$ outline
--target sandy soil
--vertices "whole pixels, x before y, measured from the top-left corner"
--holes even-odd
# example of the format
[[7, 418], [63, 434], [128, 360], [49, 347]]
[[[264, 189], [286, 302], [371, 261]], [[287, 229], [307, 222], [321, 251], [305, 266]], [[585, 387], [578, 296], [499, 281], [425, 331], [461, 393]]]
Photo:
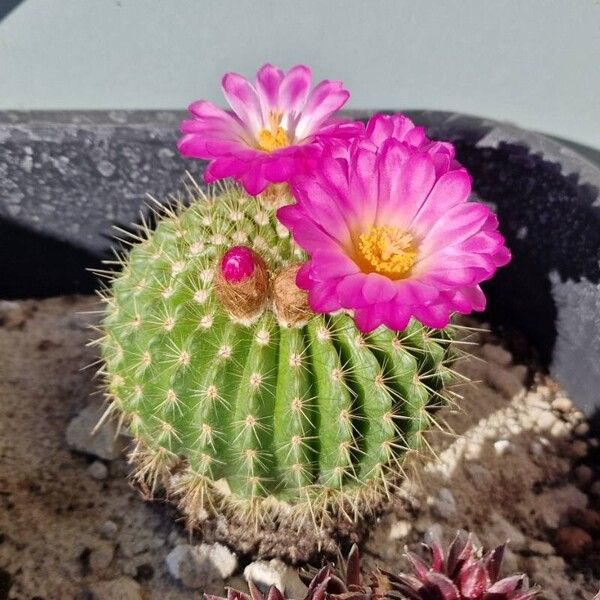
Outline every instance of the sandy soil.
[[[75, 297], [22, 302], [0, 311], [0, 600], [124, 599], [175, 600], [200, 597], [200, 591], [187, 588], [168, 574], [164, 559], [176, 544], [192, 541], [177, 521], [176, 512], [166, 504], [144, 502], [127, 481], [128, 465], [123, 457], [100, 462], [68, 448], [65, 433], [68, 423], [91, 403], [101, 403], [91, 369], [81, 369], [96, 360], [96, 349], [84, 347], [94, 317], [80, 312], [97, 309], [95, 298]], [[523, 570], [546, 588], [545, 599], [590, 599], [600, 584], [600, 473], [590, 463], [589, 453], [597, 452], [597, 440], [587, 437], [587, 425], [554, 383], [538, 377], [526, 388], [532, 376], [524, 366], [512, 366], [510, 354], [475, 335], [474, 358], [460, 359], [459, 370], [477, 383], [461, 386], [461, 414], [441, 414], [459, 436], [435, 435], [431, 439], [440, 459], [423, 467], [420, 480], [405, 485], [397, 502], [375, 525], [363, 551], [367, 566], [377, 564], [394, 571], [404, 565], [401, 555], [405, 544], [416, 544], [428, 527], [439, 527], [448, 538], [459, 526], [473, 530], [485, 545], [513, 540], [506, 567]], [[241, 569], [249, 560], [240, 556], [240, 570], [227, 584], [241, 585]], [[208, 587], [217, 592], [224, 583], [216, 582]]]

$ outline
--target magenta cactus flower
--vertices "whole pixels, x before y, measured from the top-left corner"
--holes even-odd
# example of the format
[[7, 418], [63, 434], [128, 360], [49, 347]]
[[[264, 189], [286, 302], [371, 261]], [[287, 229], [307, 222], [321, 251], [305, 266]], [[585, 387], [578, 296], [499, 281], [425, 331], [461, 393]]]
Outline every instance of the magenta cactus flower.
[[184, 134], [177, 145], [184, 156], [210, 160], [205, 176], [207, 183], [230, 176], [240, 183], [250, 195], [258, 195], [271, 183], [286, 183], [295, 175], [315, 168], [320, 152], [319, 140], [330, 138], [350, 138], [363, 131], [363, 124], [336, 120], [332, 117], [347, 101], [350, 94], [339, 81], [322, 81], [311, 90], [311, 70], [305, 65], [294, 66], [287, 73], [267, 63], [259, 69], [254, 85], [239, 74], [227, 73], [222, 80], [223, 92], [233, 111], [229, 113], [209, 102], [201, 100], [191, 104], [188, 108], [194, 118], [182, 122], [181, 129]]
[[[466, 314], [485, 309], [485, 297], [479, 285], [510, 260], [510, 254], [499, 231], [497, 219], [490, 209], [481, 203], [468, 201], [471, 190], [471, 179], [466, 170], [455, 162], [453, 151], [447, 143], [437, 147], [409, 122], [398, 117], [392, 120], [383, 117], [371, 122], [366, 136], [341, 158], [339, 146], [324, 149], [319, 169], [312, 174], [297, 177], [292, 184], [297, 203], [279, 208], [278, 218], [291, 232], [295, 241], [307, 252], [309, 259], [298, 272], [297, 285], [308, 291], [309, 305], [315, 312], [327, 313], [343, 309], [353, 311], [358, 328], [367, 333], [382, 324], [394, 330], [404, 330], [412, 317], [429, 327], [444, 328], [454, 312]], [[384, 138], [381, 129], [391, 125], [400, 127], [405, 141], [392, 137]]]

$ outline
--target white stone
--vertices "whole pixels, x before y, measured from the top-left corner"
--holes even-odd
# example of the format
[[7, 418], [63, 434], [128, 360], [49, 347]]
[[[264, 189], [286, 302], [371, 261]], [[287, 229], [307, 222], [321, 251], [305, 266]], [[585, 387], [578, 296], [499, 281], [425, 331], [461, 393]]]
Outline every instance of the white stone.
[[94, 600], [142, 600], [142, 590], [139, 584], [129, 577], [121, 577], [114, 580], [96, 583], [90, 587]]
[[427, 501], [431, 508], [433, 514], [442, 519], [450, 519], [456, 512], [457, 508], [454, 496], [448, 488], [440, 488], [436, 496], [434, 497], [429, 497]]
[[402, 539], [406, 538], [412, 529], [412, 525], [409, 521], [405, 520], [401, 520], [392, 524], [390, 528], [389, 535], [389, 539], [394, 540]]
[[214, 581], [228, 577], [237, 569], [237, 556], [224, 546], [218, 543], [213, 545], [203, 544], [196, 546], [185, 544], [178, 544], [166, 557], [166, 565], [171, 576], [180, 581], [188, 588], [201, 588]]
[[116, 425], [108, 420], [94, 432], [104, 413], [104, 407], [99, 404], [91, 404], [82, 410], [69, 424], [66, 431], [66, 440], [69, 447], [74, 450], [106, 460], [113, 460], [119, 457], [121, 446], [120, 440], [116, 433]]
[[107, 478], [108, 474], [108, 468], [103, 462], [99, 461], [95, 461], [89, 465], [87, 469], [88, 474], [93, 478], [99, 480], [103, 480]]
[[500, 456], [504, 455], [508, 453], [512, 453], [514, 449], [510, 441], [506, 440], [499, 440], [494, 443], [494, 449], [497, 455]]
[[277, 559], [267, 561], [256, 561], [249, 564], [244, 570], [244, 576], [247, 581], [251, 581], [264, 592], [270, 587], [275, 585], [282, 593], [285, 593], [285, 579], [287, 567], [283, 562]]

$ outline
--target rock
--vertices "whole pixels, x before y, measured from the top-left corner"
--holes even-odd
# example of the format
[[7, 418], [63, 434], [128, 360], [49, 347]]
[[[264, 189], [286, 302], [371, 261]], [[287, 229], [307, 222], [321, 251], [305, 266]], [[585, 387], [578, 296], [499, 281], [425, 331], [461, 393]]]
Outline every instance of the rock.
[[22, 327], [27, 319], [27, 315], [22, 303], [14, 301], [0, 300], [0, 326], [4, 326], [8, 329], [16, 329]]
[[580, 527], [591, 534], [600, 534], [600, 512], [592, 509], [574, 509], [569, 512], [569, 518], [572, 524]]
[[531, 540], [527, 546], [528, 550], [533, 554], [541, 556], [550, 556], [555, 554], [554, 547], [550, 543], [540, 540]]
[[108, 540], [114, 540], [117, 534], [118, 530], [118, 525], [114, 521], [108, 520], [100, 526], [99, 532], [102, 538]]
[[568, 425], [564, 422], [560, 420], [556, 420], [550, 429], [550, 433], [553, 437], [558, 438], [567, 438], [570, 434], [570, 430]]
[[166, 557], [166, 565], [169, 572], [174, 578], [182, 582], [188, 588], [201, 588], [213, 581], [223, 579], [230, 576], [237, 569], [237, 557], [223, 545], [217, 543], [212, 545], [204, 544], [197, 546], [186, 544], [178, 544]]
[[512, 399], [522, 394], [525, 391], [523, 385], [515, 375], [493, 363], [487, 364], [486, 374], [486, 378], [490, 385], [496, 389], [508, 399]]
[[105, 422], [93, 435], [92, 432], [102, 417], [104, 410], [101, 405], [90, 404], [69, 423], [66, 432], [66, 440], [69, 447], [74, 450], [106, 460], [114, 460], [120, 456], [121, 445], [117, 435], [116, 426], [111, 422]]
[[536, 504], [538, 512], [537, 516], [541, 524], [545, 527], [551, 529], [555, 529], [559, 528], [561, 516], [571, 510], [576, 509], [586, 509], [588, 502], [588, 497], [575, 486], [571, 484], [549, 490], [539, 495]]
[[520, 383], [524, 385], [527, 379], [529, 373], [529, 369], [524, 365], [517, 365], [510, 368], [510, 371], [513, 375]]
[[579, 484], [583, 485], [587, 485], [592, 481], [594, 473], [592, 469], [588, 466], [583, 464], [576, 467], [575, 471], [575, 476]]
[[583, 440], [574, 440], [570, 446], [570, 454], [577, 458], [583, 458], [587, 455], [588, 451], [588, 447], [587, 443]]
[[412, 525], [409, 521], [405, 520], [401, 520], [392, 524], [390, 528], [389, 535], [389, 539], [394, 540], [402, 539], [406, 538], [412, 529]]
[[513, 453], [514, 449], [510, 441], [506, 440], [499, 440], [493, 443], [494, 449], [497, 455], [500, 456], [504, 455], [508, 453]]
[[122, 577], [109, 581], [94, 583], [90, 588], [93, 600], [142, 600], [142, 590], [139, 584], [129, 577]]
[[427, 498], [427, 502], [431, 507], [432, 513], [438, 517], [446, 520], [455, 515], [457, 507], [455, 499], [451, 491], [447, 488], [440, 488], [436, 496]]
[[497, 512], [493, 512], [489, 517], [489, 524], [486, 531], [486, 545], [493, 547], [500, 545], [508, 541], [510, 542], [510, 548], [514, 551], [521, 551], [525, 546], [527, 541], [525, 535], [516, 527], [503, 516]]
[[570, 526], [559, 529], [556, 534], [555, 545], [559, 553], [565, 556], [570, 557], [579, 556], [589, 550], [593, 542], [592, 538], [587, 532], [580, 528]]
[[244, 576], [247, 581], [251, 581], [260, 589], [264, 592], [271, 586], [275, 586], [283, 593], [285, 593], [285, 577], [287, 569], [286, 565], [281, 561], [277, 559], [267, 561], [256, 561], [249, 564], [244, 570]]
[[95, 572], [105, 570], [111, 563], [114, 557], [115, 548], [113, 544], [106, 541], [99, 541], [92, 549], [89, 558], [89, 564], [91, 569]]
[[485, 360], [489, 362], [493, 362], [503, 367], [509, 366], [512, 362], [512, 354], [500, 346], [496, 344], [485, 343], [481, 349], [482, 355]]
[[301, 599], [306, 597], [307, 588], [301, 580], [298, 574], [298, 569], [288, 566], [287, 565], [283, 580], [283, 585], [286, 592], [286, 597], [288, 598]]
[[557, 422], [556, 416], [549, 410], [544, 410], [538, 417], [536, 424], [539, 429], [543, 431], [551, 429], [553, 425]]
[[573, 430], [576, 435], [582, 437], [586, 436], [589, 432], [590, 430], [590, 426], [586, 421], [579, 423]]
[[551, 403], [552, 408], [557, 411], [565, 413], [569, 412], [573, 408], [573, 404], [569, 398], [562, 396], [557, 396]]
[[88, 474], [93, 478], [99, 480], [103, 480], [107, 478], [108, 474], [108, 468], [103, 462], [99, 461], [95, 461], [89, 465], [87, 469]]
[[544, 598], [550, 598], [546, 591], [556, 588], [556, 581], [565, 570], [566, 564], [563, 558], [559, 556], [543, 556], [539, 557], [530, 557], [527, 561], [527, 571], [530, 573], [533, 583], [540, 585], [544, 590]]

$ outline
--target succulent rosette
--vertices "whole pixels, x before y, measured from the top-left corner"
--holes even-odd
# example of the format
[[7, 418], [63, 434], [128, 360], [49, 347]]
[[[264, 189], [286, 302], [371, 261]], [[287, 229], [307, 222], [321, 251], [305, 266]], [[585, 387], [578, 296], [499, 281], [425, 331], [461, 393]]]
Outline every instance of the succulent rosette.
[[336, 120], [333, 115], [346, 103], [350, 94], [339, 81], [324, 80], [311, 89], [312, 74], [310, 69], [303, 65], [294, 66], [287, 73], [267, 63], [257, 73], [254, 85], [239, 74], [227, 73], [222, 80], [222, 90], [233, 112], [230, 113], [203, 99], [188, 106], [193, 118], [182, 122], [181, 129], [184, 134], [177, 145], [184, 156], [209, 160], [209, 165], [205, 173], [205, 180], [210, 183], [223, 178], [231, 177], [241, 184], [250, 195], [258, 195], [270, 184], [286, 183], [294, 176], [315, 169], [320, 153], [320, 142], [324, 139], [349, 139], [363, 131], [362, 123]]
[[470, 201], [471, 177], [455, 160], [451, 144], [433, 142], [407, 118], [378, 116], [370, 121], [364, 136], [345, 148], [337, 144], [325, 145], [318, 168], [312, 173], [295, 177], [292, 183], [296, 203], [279, 209], [278, 218], [291, 232], [296, 243], [306, 251], [309, 259], [298, 272], [297, 285], [307, 291], [311, 310], [328, 314], [342, 309], [352, 311], [357, 325], [364, 333], [383, 325], [395, 330], [404, 330], [412, 317], [429, 327], [444, 328], [453, 314], [484, 310], [486, 300], [479, 284], [492, 277], [496, 270], [511, 259], [498, 228], [498, 221], [492, 211], [482, 203]]

